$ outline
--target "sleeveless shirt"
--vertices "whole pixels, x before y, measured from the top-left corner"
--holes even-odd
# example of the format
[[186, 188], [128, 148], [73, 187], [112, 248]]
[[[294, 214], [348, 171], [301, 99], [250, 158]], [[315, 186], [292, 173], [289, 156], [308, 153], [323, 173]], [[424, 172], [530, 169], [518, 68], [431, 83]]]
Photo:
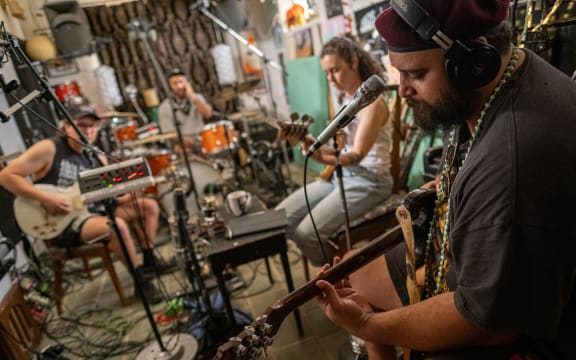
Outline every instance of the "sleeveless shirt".
[[65, 139], [61, 137], [49, 138], [55, 145], [56, 150], [52, 165], [50, 169], [45, 176], [35, 181], [35, 183], [51, 184], [60, 187], [68, 187], [76, 183], [80, 172], [91, 168], [89, 160], [82, 154], [78, 153], [72, 149], [70, 147]]
[[[358, 165], [376, 174], [383, 174], [390, 173], [391, 161], [392, 131], [392, 122], [389, 118], [385, 125], [378, 129], [378, 135], [369, 151]], [[351, 151], [353, 146], [355, 137], [360, 123], [360, 117], [357, 113], [354, 118], [344, 130], [346, 137], [346, 143], [343, 152], [344, 153]], [[346, 97], [343, 102], [344, 106], [348, 104], [353, 99]], [[381, 95], [376, 101], [385, 101]]]

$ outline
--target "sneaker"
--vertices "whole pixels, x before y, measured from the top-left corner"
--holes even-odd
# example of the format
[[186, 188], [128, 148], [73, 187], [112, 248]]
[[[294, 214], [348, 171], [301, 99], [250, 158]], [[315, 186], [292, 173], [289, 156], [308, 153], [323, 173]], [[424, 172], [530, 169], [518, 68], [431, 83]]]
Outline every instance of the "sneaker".
[[[164, 297], [162, 293], [153, 283], [148, 281], [144, 281], [139, 285], [142, 287], [142, 291], [147, 302], [152, 305], [157, 304], [163, 301]], [[135, 297], [139, 298], [139, 293], [135, 287]]]
[[178, 270], [179, 266], [177, 261], [175, 257], [173, 257], [166, 261], [162, 258], [155, 256], [153, 265], [141, 266], [142, 272], [143, 277], [148, 280], [153, 278], [157, 274], [159, 275], [171, 273]]

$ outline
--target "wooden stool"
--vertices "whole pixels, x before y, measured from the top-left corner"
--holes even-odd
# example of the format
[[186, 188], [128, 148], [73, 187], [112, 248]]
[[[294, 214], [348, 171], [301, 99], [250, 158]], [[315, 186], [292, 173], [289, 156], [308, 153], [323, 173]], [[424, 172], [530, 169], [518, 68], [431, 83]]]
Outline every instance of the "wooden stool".
[[58, 314], [62, 313], [62, 269], [66, 261], [75, 258], [81, 258], [86, 272], [89, 279], [92, 280], [91, 271], [89, 264], [89, 258], [100, 257], [104, 266], [108, 272], [122, 304], [124, 307], [128, 304], [118, 277], [111, 260], [108, 249], [106, 245], [106, 241], [98, 241], [92, 243], [78, 246], [68, 249], [49, 246], [50, 256], [53, 264], [54, 278], [54, 296], [57, 307]]

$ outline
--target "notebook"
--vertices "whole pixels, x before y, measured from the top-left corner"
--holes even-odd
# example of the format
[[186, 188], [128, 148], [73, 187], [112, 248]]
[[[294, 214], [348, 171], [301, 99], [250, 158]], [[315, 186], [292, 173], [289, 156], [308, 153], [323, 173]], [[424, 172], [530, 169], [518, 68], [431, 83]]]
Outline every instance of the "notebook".
[[286, 227], [286, 218], [285, 209], [279, 210], [266, 210], [248, 214], [238, 217], [231, 218], [227, 223], [226, 228], [226, 238], [231, 239], [263, 232], [284, 228]]

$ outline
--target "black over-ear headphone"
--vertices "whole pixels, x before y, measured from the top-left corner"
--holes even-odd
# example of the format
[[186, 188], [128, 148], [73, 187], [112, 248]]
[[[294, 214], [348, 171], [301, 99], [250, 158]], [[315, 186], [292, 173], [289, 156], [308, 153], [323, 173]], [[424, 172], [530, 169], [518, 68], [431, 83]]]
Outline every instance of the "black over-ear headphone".
[[475, 89], [484, 86], [493, 80], [498, 73], [501, 65], [501, 58], [497, 50], [491, 45], [472, 40], [468, 41], [453, 40], [442, 31], [440, 23], [414, 0], [391, 0], [390, 3], [392, 7], [403, 20], [417, 32], [419, 36], [425, 40], [432, 40], [444, 50], [445, 66], [448, 75], [454, 82], [463, 87]]

